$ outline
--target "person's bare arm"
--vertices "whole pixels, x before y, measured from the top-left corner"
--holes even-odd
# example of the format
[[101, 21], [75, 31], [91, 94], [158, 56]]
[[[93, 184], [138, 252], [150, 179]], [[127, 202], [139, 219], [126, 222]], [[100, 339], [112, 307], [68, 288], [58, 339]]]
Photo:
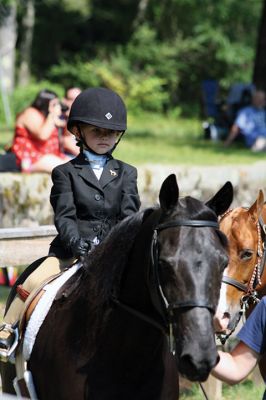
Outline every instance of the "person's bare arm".
[[259, 357], [259, 354], [254, 351], [245, 344], [243, 342], [239, 342], [235, 348], [229, 353], [219, 351], [220, 360], [218, 364], [214, 367], [211, 373], [213, 376], [227, 383], [232, 385], [238, 383], [244, 379], [253, 369], [255, 367]]
[[224, 147], [228, 147], [235, 139], [240, 133], [240, 128], [237, 126], [239, 125], [233, 124], [233, 126], [232, 126], [229, 134], [227, 138], [224, 143]]
[[55, 127], [65, 126], [65, 121], [60, 119], [61, 112], [61, 108], [59, 104], [57, 99], [53, 99], [50, 103], [49, 108], [49, 112], [46, 118], [38, 111], [32, 107], [27, 108], [17, 119], [16, 124], [24, 127], [29, 130], [33, 137], [44, 141], [48, 139], [52, 133]]

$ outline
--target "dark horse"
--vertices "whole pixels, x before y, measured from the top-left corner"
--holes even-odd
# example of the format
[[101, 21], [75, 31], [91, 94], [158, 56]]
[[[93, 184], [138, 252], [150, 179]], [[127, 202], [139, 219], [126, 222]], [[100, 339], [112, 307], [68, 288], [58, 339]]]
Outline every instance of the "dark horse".
[[170, 175], [163, 183], [159, 195], [160, 207], [151, 208], [129, 217], [116, 226], [105, 240], [86, 258], [82, 260], [82, 266], [60, 290], [38, 334], [27, 368], [32, 371], [34, 383], [39, 399], [52, 400], [94, 399], [98, 400], [178, 400], [178, 371], [192, 381], [204, 381], [218, 360], [213, 331], [213, 316], [218, 302], [222, 273], [228, 262], [226, 237], [219, 230], [217, 216], [227, 210], [232, 200], [232, 185], [228, 182], [205, 204], [191, 197], [179, 198], [179, 191], [175, 175]]

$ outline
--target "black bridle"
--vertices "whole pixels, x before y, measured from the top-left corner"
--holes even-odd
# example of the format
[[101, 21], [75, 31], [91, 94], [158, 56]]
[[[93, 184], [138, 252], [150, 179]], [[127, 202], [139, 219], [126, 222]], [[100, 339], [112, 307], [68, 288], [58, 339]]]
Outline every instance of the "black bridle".
[[157, 225], [154, 230], [151, 246], [151, 266], [152, 284], [149, 288], [152, 300], [156, 310], [157, 310], [162, 318], [163, 323], [159, 322], [152, 318], [128, 305], [124, 304], [120, 300], [113, 296], [112, 301], [121, 308], [152, 325], [164, 333], [169, 335], [170, 347], [170, 351], [174, 353], [173, 329], [173, 325], [175, 322], [174, 315], [174, 311], [179, 309], [196, 307], [207, 308], [213, 315], [215, 311], [215, 307], [207, 303], [195, 300], [191, 300], [182, 302], [171, 302], [169, 303], [165, 295], [160, 281], [159, 272], [159, 258], [158, 237], [158, 233], [166, 229], [184, 226], [198, 228], [208, 227], [210, 228], [219, 229], [219, 223], [214, 221], [194, 220], [186, 220], [176, 219], [171, 221]]

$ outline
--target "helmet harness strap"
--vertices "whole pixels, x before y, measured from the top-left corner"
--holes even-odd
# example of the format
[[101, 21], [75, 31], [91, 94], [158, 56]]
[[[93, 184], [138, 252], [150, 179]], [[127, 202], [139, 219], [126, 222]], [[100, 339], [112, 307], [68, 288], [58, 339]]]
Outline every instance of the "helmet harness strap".
[[[93, 153], [98, 155], [98, 153], [97, 153], [88, 146], [85, 140], [84, 135], [79, 124], [78, 123], [77, 128], [79, 133], [79, 137], [77, 140], [77, 146], [79, 146], [81, 150], [82, 153], [83, 149], [88, 150]], [[120, 131], [122, 132], [118, 140], [115, 144], [111, 150], [106, 153], [108, 156], [108, 154], [111, 155], [120, 141], [125, 132], [126, 131]]]

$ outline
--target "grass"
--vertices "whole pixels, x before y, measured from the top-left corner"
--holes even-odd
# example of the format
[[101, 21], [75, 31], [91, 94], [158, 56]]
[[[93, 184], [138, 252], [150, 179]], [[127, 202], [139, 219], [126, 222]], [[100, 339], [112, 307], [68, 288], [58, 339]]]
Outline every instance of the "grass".
[[169, 118], [158, 115], [143, 115], [138, 117], [130, 117], [128, 124], [129, 128], [115, 152], [115, 156], [135, 165], [139, 165], [149, 163], [172, 164], [187, 165], [206, 165], [229, 164], [249, 164], [264, 159], [264, 153], [253, 153], [240, 144], [235, 144], [229, 148], [224, 148], [222, 142], [215, 142], [203, 139], [203, 131], [200, 120], [196, 119]]
[[7, 128], [1, 127], [0, 128], [0, 150], [3, 150], [5, 146], [11, 143], [13, 134], [12, 130]]
[[[247, 380], [240, 384], [234, 386], [230, 386], [225, 384], [223, 385], [222, 394], [222, 400], [261, 400], [265, 389], [265, 385], [255, 385], [251, 380], [247, 379]], [[191, 389], [186, 390], [186, 392], [180, 394], [180, 400], [204, 400], [204, 396], [199, 387], [199, 385], [193, 384]], [[212, 400], [214, 399], [209, 399]]]
[[[229, 148], [225, 149], [222, 142], [215, 142], [203, 139], [203, 131], [200, 119], [190, 119], [169, 117], [155, 114], [144, 114], [137, 116], [129, 116], [128, 121], [128, 129], [114, 153], [115, 157], [137, 166], [149, 163], [163, 164], [196, 165], [237, 164], [250, 164], [265, 159], [265, 153], [253, 153], [242, 145], [238, 144], [234, 144]], [[11, 142], [13, 133], [9, 130], [2, 128], [0, 131], [0, 150], [6, 144]]]

